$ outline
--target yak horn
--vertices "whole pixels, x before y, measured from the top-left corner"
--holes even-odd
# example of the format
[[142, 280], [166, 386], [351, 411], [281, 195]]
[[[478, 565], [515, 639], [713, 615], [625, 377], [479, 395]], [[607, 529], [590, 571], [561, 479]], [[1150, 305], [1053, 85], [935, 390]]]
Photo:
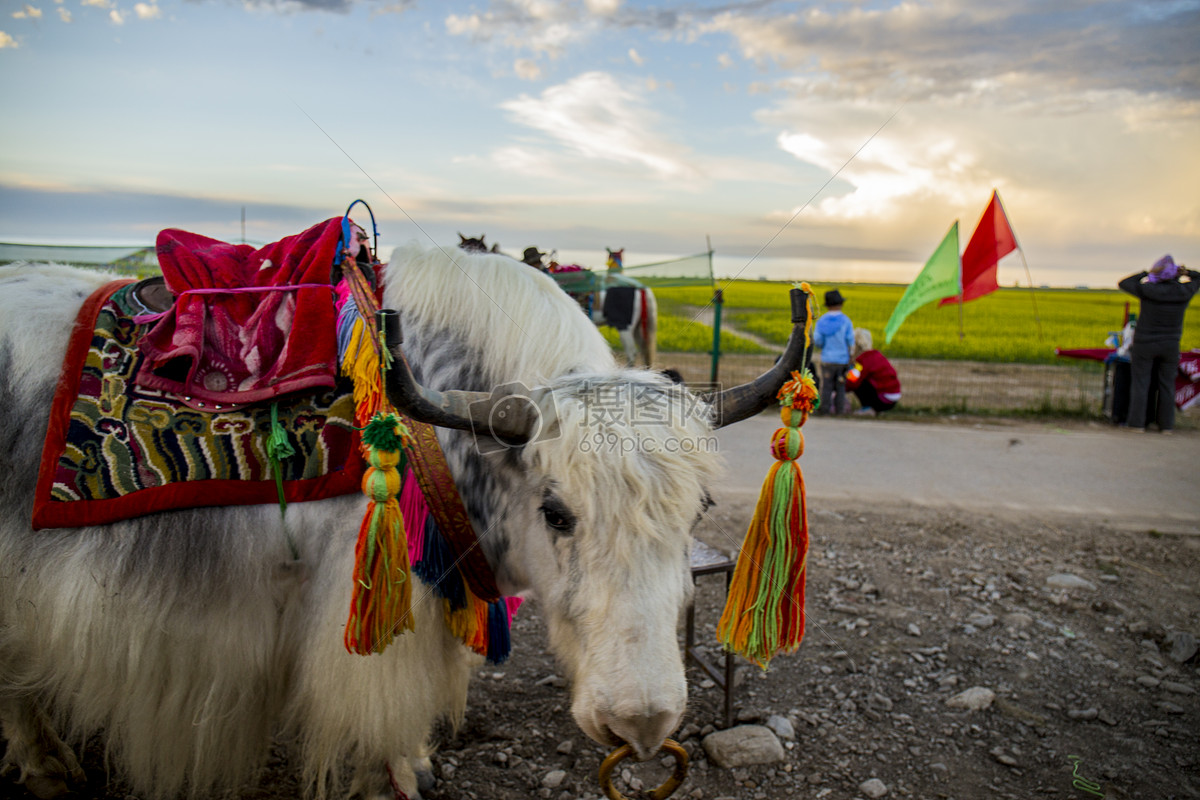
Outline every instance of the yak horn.
[[790, 292], [791, 312], [793, 328], [784, 352], [770, 369], [751, 382], [732, 387], [712, 394], [707, 398], [712, 408], [712, 419], [714, 429], [741, 421], [759, 413], [775, 401], [778, 390], [794, 371], [804, 369], [807, 344], [805, 330], [808, 314], [807, 296], [800, 288], [792, 288]]
[[520, 394], [512, 393], [457, 390], [439, 391], [423, 386], [415, 379], [400, 347], [403, 341], [399, 313], [391, 309], [381, 309], [376, 317], [385, 345], [393, 355], [392, 367], [387, 370], [385, 391], [393, 406], [414, 420], [441, 427], [475, 432], [495, 438], [510, 446], [525, 444], [536, 434], [541, 421], [540, 413], [534, 401]]

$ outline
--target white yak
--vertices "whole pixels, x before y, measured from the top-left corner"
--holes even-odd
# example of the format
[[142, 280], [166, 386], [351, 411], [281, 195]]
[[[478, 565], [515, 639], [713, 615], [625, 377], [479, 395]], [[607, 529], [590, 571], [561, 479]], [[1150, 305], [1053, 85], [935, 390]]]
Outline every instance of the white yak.
[[[71, 744], [102, 731], [111, 763], [139, 794], [157, 798], [200, 797], [253, 780], [274, 735], [294, 742], [305, 780], [317, 792], [392, 798], [389, 771], [403, 792], [418, 798], [417, 774], [434, 723], [461, 719], [475, 655], [444, 628], [440, 603], [418, 582], [413, 591], [415, 630], [400, 635], [383, 654], [351, 655], [343, 646], [356, 538], [367, 500], [360, 494], [287, 505], [286, 522], [299, 556], [293, 561], [276, 505], [224, 506], [158, 513], [100, 527], [33, 531], [30, 512], [47, 418], [70, 331], [82, 301], [111, 276], [61, 265], [0, 266], [0, 709], [7, 771], [40, 796], [54, 796], [82, 778]], [[599, 332], [550, 278], [504, 256], [411, 246], [397, 249], [385, 274], [384, 305], [399, 310], [410, 374], [398, 369], [388, 394], [413, 416], [438, 425], [443, 450], [502, 593], [535, 597], [548, 623], [551, 647], [572, 680], [572, 712], [586, 735], [604, 744], [630, 743], [642, 759], [655, 753], [685, 712], [686, 684], [675, 630], [690, 595], [688, 545], [714, 473], [713, 428], [761, 411], [800, 357], [802, 333], [771, 373], [703, 400], [654, 372], [619, 368]], [[521, 414], [504, 416], [524, 426], [481, 448], [470, 429], [493, 412], [494, 388], [515, 382], [537, 388], [543, 427], [536, 431]]]

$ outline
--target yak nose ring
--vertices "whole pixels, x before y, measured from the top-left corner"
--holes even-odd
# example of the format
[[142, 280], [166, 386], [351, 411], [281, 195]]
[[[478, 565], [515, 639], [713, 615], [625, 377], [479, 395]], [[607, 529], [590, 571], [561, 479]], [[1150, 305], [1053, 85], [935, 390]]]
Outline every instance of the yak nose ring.
[[[688, 753], [676, 740], [666, 739], [658, 752], [669, 752], [675, 758], [675, 768], [673, 774], [661, 785], [649, 793], [651, 800], [665, 800], [673, 794], [683, 782], [686, 777], [688, 768]], [[613, 751], [601, 764], [598, 776], [599, 784], [607, 800], [629, 800], [612, 784], [612, 774], [617, 764], [634, 754], [630, 744], [624, 744]]]

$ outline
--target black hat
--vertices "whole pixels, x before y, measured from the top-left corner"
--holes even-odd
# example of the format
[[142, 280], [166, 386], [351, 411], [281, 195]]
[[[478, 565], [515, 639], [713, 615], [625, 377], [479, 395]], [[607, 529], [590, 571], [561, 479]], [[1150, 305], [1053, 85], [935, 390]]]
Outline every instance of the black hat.
[[541, 263], [540, 262], [545, 253], [541, 252], [535, 247], [529, 247], [524, 250], [522, 261], [527, 264]]
[[834, 289], [826, 292], [824, 296], [824, 305], [827, 307], [840, 306], [844, 304], [844, 300], [838, 289]]

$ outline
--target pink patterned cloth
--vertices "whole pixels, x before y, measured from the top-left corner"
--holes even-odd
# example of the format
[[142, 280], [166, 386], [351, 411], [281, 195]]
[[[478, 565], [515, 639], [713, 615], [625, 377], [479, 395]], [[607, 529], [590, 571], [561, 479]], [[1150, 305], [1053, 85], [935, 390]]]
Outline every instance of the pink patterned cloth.
[[332, 267], [341, 233], [341, 217], [329, 219], [301, 233], [257, 249], [247, 244], [234, 245], [178, 229], [163, 230], [157, 238], [157, 253], [167, 287], [176, 298], [175, 304], [142, 339], [139, 348], [145, 357], [134, 379], [139, 386], [191, 398], [191, 403], [242, 404], [266, 400], [295, 391], [334, 386], [337, 369], [334, 298], [330, 284]]

